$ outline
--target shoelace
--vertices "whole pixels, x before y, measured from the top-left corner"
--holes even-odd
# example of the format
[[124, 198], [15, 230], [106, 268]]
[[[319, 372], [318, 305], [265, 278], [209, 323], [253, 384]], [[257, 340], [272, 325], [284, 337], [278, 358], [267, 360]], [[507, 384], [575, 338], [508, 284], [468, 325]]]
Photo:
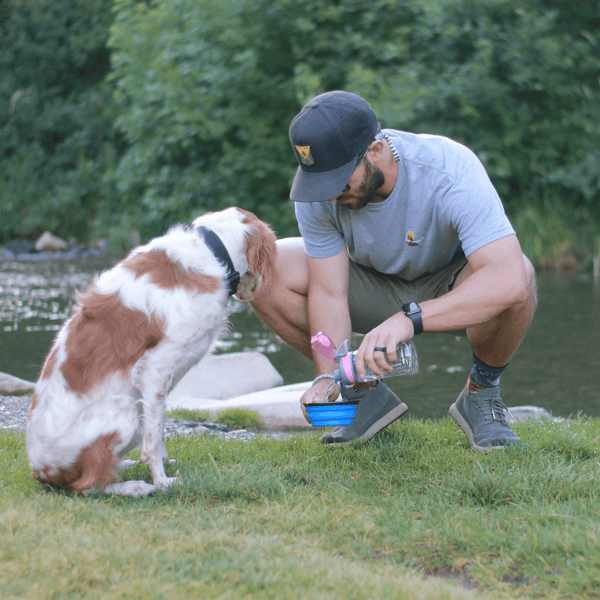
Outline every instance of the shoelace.
[[506, 425], [507, 423], [505, 413], [507, 411], [507, 407], [503, 403], [500, 398], [485, 398], [483, 399], [478, 399], [477, 402], [481, 411], [482, 420], [487, 422], [492, 421], [496, 421]]

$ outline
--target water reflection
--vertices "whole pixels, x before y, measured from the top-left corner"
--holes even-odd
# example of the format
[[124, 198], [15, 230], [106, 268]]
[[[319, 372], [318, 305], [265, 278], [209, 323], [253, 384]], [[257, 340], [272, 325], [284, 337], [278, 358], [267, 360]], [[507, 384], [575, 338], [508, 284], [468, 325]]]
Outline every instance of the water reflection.
[[[540, 274], [539, 279], [539, 308], [530, 332], [502, 378], [502, 395], [507, 406], [531, 404], [545, 407], [556, 416], [566, 417], [581, 411], [590, 416], [600, 417], [600, 321], [600, 290], [595, 290], [590, 281], [583, 281], [576, 276], [557, 276]], [[86, 288], [95, 273], [110, 266], [108, 258], [93, 258], [70, 261], [2, 261], [0, 276], [0, 370], [35, 382], [56, 332], [71, 312], [77, 291]], [[423, 418], [443, 417], [464, 385], [470, 364], [471, 349], [467, 340], [442, 334], [427, 334], [416, 339], [421, 371], [418, 375], [385, 380], [408, 406], [411, 415]], [[312, 363], [287, 346], [260, 322], [247, 305], [234, 301], [230, 333], [219, 345], [218, 352], [260, 351], [266, 353], [287, 384], [313, 379]]]

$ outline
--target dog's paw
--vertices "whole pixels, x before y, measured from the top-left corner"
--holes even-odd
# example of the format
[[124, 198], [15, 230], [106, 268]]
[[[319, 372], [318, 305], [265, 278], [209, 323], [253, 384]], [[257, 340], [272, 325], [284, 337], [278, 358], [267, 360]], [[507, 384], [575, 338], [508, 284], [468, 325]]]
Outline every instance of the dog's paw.
[[157, 490], [156, 486], [142, 481], [133, 480], [109, 485], [104, 488], [104, 492], [111, 494], [135, 497], [142, 497], [148, 495]]
[[157, 490], [164, 490], [173, 485], [181, 483], [180, 479], [176, 477], [172, 477], [170, 478], [166, 478], [159, 481], [154, 481], [154, 485]]

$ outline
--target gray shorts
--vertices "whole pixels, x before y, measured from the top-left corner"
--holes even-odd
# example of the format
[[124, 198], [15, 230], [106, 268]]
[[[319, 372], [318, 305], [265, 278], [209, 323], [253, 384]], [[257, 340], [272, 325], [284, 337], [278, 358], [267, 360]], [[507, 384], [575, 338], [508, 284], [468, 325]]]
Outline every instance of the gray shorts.
[[[411, 282], [394, 275], [385, 275], [373, 269], [359, 265], [350, 260], [349, 285], [348, 298], [352, 327], [352, 331], [361, 334], [366, 334], [391, 316], [401, 311], [404, 304], [412, 301], [421, 302], [439, 297], [451, 291], [458, 275], [467, 263], [467, 259], [463, 255], [450, 263], [445, 267], [433, 273], [423, 275]], [[449, 332], [455, 335], [465, 335], [466, 331], [462, 330]]]

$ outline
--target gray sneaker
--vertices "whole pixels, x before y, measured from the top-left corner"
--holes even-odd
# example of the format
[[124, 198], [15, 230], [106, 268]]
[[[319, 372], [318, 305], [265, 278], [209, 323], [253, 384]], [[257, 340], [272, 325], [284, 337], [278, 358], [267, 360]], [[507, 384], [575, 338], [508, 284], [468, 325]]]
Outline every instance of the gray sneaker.
[[352, 424], [344, 426], [339, 426], [330, 432], [326, 432], [320, 439], [323, 444], [345, 445], [354, 440], [366, 440], [371, 438], [377, 433], [404, 414], [409, 408], [380, 380], [375, 387], [361, 389], [357, 391], [352, 388], [342, 388], [342, 398], [346, 401], [359, 401], [355, 416]]
[[503, 449], [510, 444], [517, 444], [521, 442], [520, 438], [511, 430], [507, 422], [505, 413], [507, 409], [501, 400], [498, 387], [494, 388], [487, 388], [477, 393], [468, 393], [466, 385], [462, 392], [450, 408], [449, 412], [467, 436], [472, 447], [481, 452], [486, 452]]

